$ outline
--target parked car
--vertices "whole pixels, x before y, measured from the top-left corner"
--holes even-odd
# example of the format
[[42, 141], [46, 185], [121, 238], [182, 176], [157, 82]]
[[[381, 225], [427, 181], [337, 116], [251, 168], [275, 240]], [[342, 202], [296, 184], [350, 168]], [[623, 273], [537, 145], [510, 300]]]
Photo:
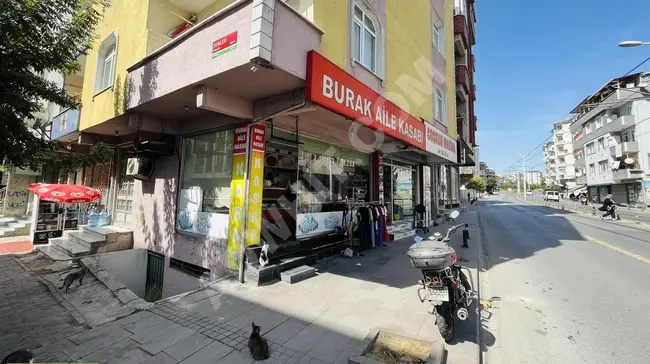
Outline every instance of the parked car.
[[558, 191], [545, 191], [544, 196], [544, 201], [558, 201], [558, 203], [560, 199], [560, 195]]
[[527, 195], [533, 195], [533, 191], [529, 190], [527, 193]]

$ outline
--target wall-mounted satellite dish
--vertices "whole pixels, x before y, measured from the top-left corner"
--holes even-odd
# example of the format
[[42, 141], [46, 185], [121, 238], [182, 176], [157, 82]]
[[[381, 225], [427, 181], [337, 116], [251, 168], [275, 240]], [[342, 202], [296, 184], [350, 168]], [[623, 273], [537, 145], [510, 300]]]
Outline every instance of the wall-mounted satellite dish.
[[629, 165], [634, 163], [634, 160], [631, 158], [626, 158], [624, 161], [624, 163]]

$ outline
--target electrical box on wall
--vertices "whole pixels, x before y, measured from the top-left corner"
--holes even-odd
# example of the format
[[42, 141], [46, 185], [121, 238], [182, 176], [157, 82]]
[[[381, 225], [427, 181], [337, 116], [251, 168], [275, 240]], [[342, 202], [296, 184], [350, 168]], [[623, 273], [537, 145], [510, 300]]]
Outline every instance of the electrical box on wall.
[[154, 167], [154, 163], [152, 158], [146, 157], [134, 157], [127, 160], [126, 173], [127, 176], [131, 176], [136, 179], [141, 180], [149, 180]]

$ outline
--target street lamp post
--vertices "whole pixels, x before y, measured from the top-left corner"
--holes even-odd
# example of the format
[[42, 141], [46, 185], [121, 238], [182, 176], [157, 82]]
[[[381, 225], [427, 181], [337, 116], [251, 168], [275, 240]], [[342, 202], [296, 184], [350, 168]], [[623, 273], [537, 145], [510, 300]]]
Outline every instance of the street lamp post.
[[526, 155], [519, 153], [515, 152], [512, 154], [516, 154], [521, 156], [522, 158], [522, 165], [523, 177], [522, 175], [523, 183], [523, 188], [524, 200], [527, 200], [527, 193], [526, 174], [526, 164], [525, 166], [526, 160]]
[[618, 44], [620, 48], [621, 47], [628, 48], [632, 47], [636, 47], [644, 45], [650, 45], [650, 42], [636, 41], [623, 41]]

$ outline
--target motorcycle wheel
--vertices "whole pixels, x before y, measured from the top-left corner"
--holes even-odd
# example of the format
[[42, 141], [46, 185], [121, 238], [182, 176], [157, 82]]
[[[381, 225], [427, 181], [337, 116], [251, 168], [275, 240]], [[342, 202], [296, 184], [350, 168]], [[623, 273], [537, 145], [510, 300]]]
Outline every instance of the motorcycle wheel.
[[445, 342], [448, 343], [454, 339], [455, 333], [455, 322], [451, 314], [449, 309], [443, 307], [438, 314], [436, 322], [440, 333]]

